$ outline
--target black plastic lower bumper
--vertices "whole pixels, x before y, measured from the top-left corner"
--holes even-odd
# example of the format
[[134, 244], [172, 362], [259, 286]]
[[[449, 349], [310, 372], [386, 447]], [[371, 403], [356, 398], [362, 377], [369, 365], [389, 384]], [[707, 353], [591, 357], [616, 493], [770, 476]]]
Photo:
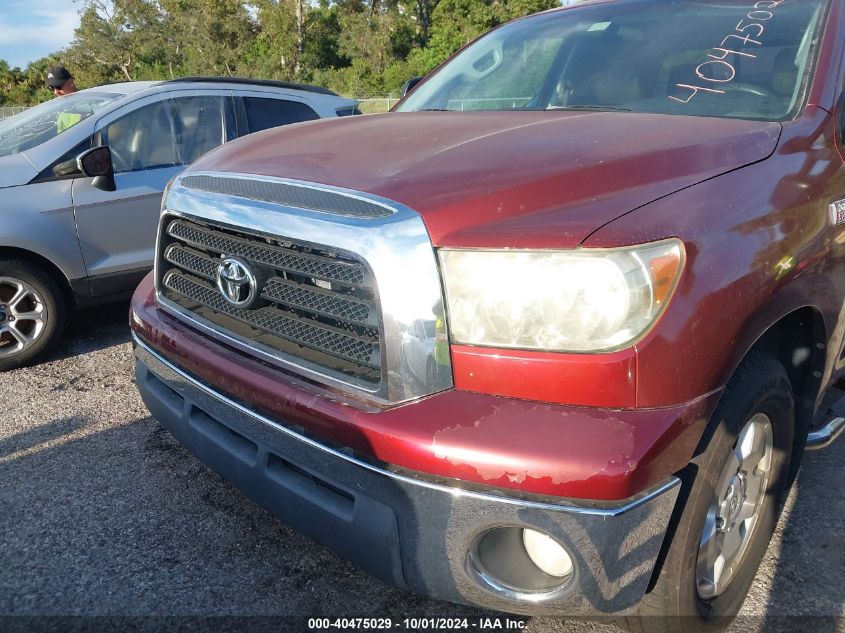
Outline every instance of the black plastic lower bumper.
[[[199, 383], [136, 339], [135, 344], [137, 385], [150, 411], [179, 441], [205, 463], [279, 518], [385, 581], [436, 598], [524, 614], [591, 615], [622, 613], [636, 605], [645, 593], [677, 497], [679, 480], [673, 479], [654, 491], [610, 508], [589, 508], [561, 499], [559, 504], [504, 496], [499, 491], [483, 494], [390, 472], [301, 435], [279, 421], [270, 420]], [[555, 591], [527, 596], [498, 585], [474, 568], [471, 552], [487, 529], [502, 527], [535, 528], [552, 536], [569, 550], [576, 570], [568, 582]]]

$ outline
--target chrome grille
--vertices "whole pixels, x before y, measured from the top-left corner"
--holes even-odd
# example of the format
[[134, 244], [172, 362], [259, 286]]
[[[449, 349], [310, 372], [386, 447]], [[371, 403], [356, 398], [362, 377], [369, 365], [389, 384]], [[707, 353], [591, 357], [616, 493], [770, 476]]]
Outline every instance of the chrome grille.
[[[377, 297], [368, 268], [353, 255], [283, 237], [256, 235], [203, 222], [165, 215], [162, 222], [157, 278], [161, 295], [189, 314], [213, 325], [227, 335], [272, 352], [371, 386], [381, 381], [381, 343]], [[217, 287], [217, 272], [222, 259], [231, 256], [243, 258], [257, 275], [260, 299], [248, 309], [235, 307], [227, 302]]]

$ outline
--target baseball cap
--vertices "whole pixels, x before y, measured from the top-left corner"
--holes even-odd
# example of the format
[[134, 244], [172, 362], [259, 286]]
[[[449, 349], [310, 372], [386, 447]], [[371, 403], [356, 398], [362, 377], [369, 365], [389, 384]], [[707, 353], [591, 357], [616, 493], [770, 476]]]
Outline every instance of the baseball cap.
[[64, 66], [54, 66], [49, 69], [47, 73], [46, 80], [47, 86], [51, 88], [59, 88], [68, 80], [74, 78]]

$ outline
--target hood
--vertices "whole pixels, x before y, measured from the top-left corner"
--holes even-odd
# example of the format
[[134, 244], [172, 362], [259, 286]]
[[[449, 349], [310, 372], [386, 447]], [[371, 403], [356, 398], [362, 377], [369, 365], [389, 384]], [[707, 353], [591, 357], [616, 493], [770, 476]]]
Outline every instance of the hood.
[[574, 248], [600, 226], [651, 201], [707, 179], [767, 158], [774, 151], [781, 131], [781, 124], [740, 120], [614, 112], [530, 111], [526, 112], [425, 112], [359, 116], [306, 123], [266, 131], [228, 144], [193, 165], [196, 170], [229, 171], [306, 180], [369, 192], [402, 203], [422, 214], [435, 246], [538, 248]]
[[31, 180], [38, 174], [38, 170], [26, 159], [25, 155], [21, 153], [0, 157], [0, 188], [23, 185], [27, 183]]

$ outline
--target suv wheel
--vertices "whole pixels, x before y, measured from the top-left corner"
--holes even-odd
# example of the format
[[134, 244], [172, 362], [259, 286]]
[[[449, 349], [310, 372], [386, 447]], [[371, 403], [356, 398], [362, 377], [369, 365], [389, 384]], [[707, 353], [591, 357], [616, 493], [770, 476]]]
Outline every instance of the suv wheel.
[[60, 289], [53, 279], [41, 269], [25, 261], [9, 259], [0, 259], [0, 372], [22, 366], [47, 351], [57, 340], [64, 325], [65, 315], [65, 303]]
[[787, 486], [792, 453], [795, 416], [791, 386], [783, 366], [770, 356], [752, 350], [731, 379], [689, 468], [676, 512], [680, 515], [654, 588], [642, 601], [638, 617], [625, 620], [626, 628], [637, 631], [712, 631], [724, 628], [742, 605], [773, 533]]

